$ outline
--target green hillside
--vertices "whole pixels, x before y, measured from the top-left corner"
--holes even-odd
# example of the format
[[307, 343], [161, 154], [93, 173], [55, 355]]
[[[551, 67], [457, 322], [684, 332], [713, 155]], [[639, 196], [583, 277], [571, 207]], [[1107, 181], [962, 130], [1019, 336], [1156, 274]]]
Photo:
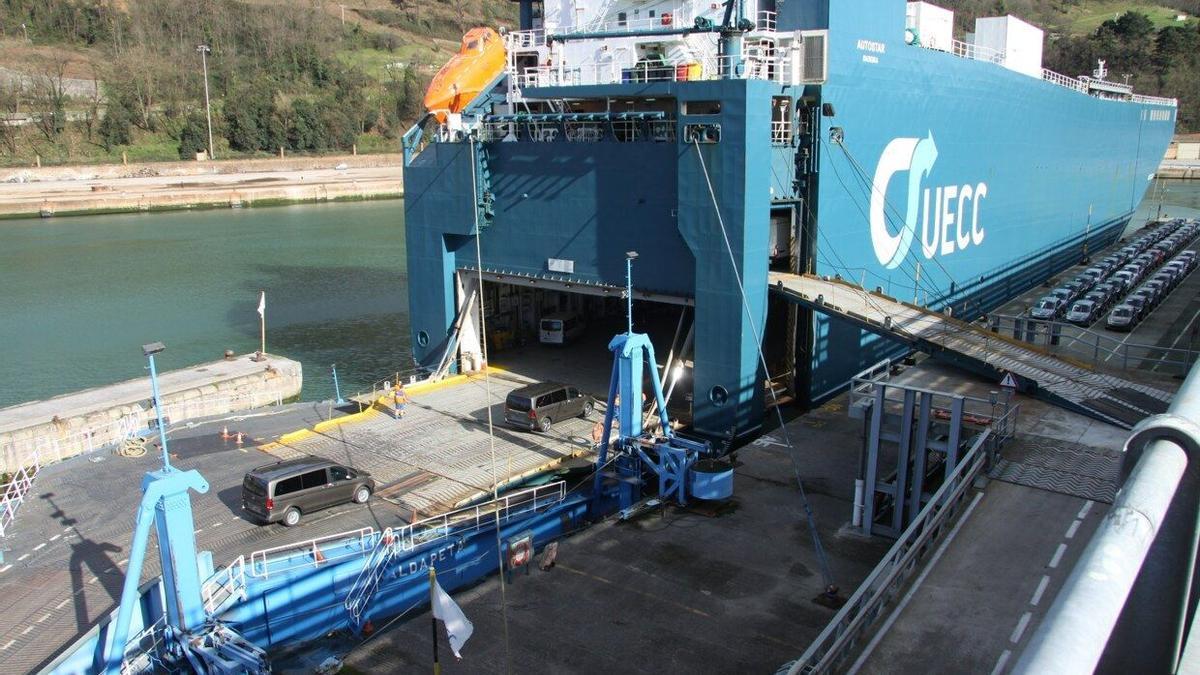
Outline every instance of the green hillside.
[[[84, 162], [188, 158], [207, 145], [201, 60], [195, 46], [207, 43], [215, 151], [218, 158], [304, 153], [396, 151], [400, 133], [420, 114], [423, 93], [432, 74], [457, 50], [460, 35], [473, 25], [514, 26], [516, 4], [508, 0], [47, 0], [0, 0], [0, 117], [0, 165]], [[1200, 21], [1200, 0], [1115, 1], [1111, 0], [934, 0], [956, 11], [959, 33], [969, 30], [976, 16], [1011, 13], [1046, 28], [1046, 67], [1072, 76], [1091, 71], [1097, 59], [1106, 59], [1113, 77], [1128, 76], [1138, 92], [1180, 98], [1179, 130], [1200, 131]]]
[[204, 80], [197, 45], [209, 45], [208, 66], [216, 157], [306, 153], [396, 151], [398, 137], [419, 114], [424, 91], [431, 76], [456, 51], [462, 32], [475, 25], [515, 25], [515, 3], [504, 0], [86, 0], [0, 0], [0, 115], [19, 124], [0, 125], [0, 164], [27, 165], [39, 157], [43, 163], [119, 161], [123, 153], [132, 160], [165, 160], [191, 157], [208, 144], [204, 110]]

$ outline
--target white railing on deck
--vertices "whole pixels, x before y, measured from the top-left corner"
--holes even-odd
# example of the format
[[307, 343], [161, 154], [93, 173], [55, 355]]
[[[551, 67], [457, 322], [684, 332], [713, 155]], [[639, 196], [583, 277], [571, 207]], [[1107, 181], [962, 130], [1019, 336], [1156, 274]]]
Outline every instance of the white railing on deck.
[[573, 66], [551, 65], [526, 68], [517, 75], [517, 87], [578, 86], [622, 83], [673, 82], [722, 79], [728, 73], [729, 79], [754, 79], [783, 81], [789, 75], [785, 60], [777, 56], [743, 56], [740, 70], [732, 56], [717, 56], [705, 58], [692, 62], [666, 62], [659, 64], [642, 63], [631, 67], [624, 67], [616, 62], [582, 64]]
[[510, 53], [519, 49], [532, 49], [546, 46], [546, 34], [544, 29], [536, 29], [536, 30], [514, 31], [508, 32], [506, 35], [507, 48]]
[[1000, 64], [1005, 64], [1006, 56], [1005, 52], [957, 40], [951, 40], [951, 52], [955, 55], [960, 57]]
[[655, 16], [632, 15], [631, 11], [625, 10], [626, 20], [620, 20], [611, 15], [611, 21], [595, 21], [584, 25], [560, 28], [552, 32], [563, 35], [590, 33], [614, 33], [666, 29], [687, 28], [693, 26], [695, 15], [690, 7], [683, 6], [664, 10], [659, 10]]
[[222, 609], [224, 605], [231, 597], [238, 596], [245, 600], [246, 590], [245, 556], [240, 556], [219, 572], [210, 577], [202, 586], [202, 598], [206, 612], [211, 616]]
[[131, 675], [148, 672], [156, 672], [159, 648], [163, 641], [163, 635], [167, 624], [165, 614], [153, 624], [145, 628], [127, 641], [120, 669], [120, 675]]
[[[249, 558], [249, 568], [246, 573], [254, 577], [269, 578], [270, 572], [279, 573], [307, 567], [317, 567], [323, 563], [359, 554], [363, 551], [368, 551], [373, 544], [376, 532], [372, 526], [312, 539], [306, 541], [274, 547], [253, 552]], [[352, 551], [331, 557], [325, 556], [322, 546], [334, 543], [342, 544], [353, 539], [357, 539], [361, 548], [358, 552]], [[283, 566], [275, 565], [282, 562]]]
[[1048, 82], [1084, 93], [1087, 93], [1087, 87], [1082, 81], [1076, 78], [1069, 77], [1048, 69], [1042, 69], [1042, 79]]
[[[510, 493], [498, 499], [419, 520], [400, 528], [389, 528], [393, 543], [402, 552], [445, 538], [451, 532], [468, 533], [490, 525], [498, 519], [503, 524], [511, 519], [563, 501], [567, 494], [565, 482], [560, 481]], [[250, 553], [248, 567], [244, 574], [258, 578], [302, 568], [316, 567], [326, 563], [350, 557], [367, 555], [377, 546], [384, 534], [368, 527], [355, 530], [257, 551]], [[334, 555], [326, 553], [324, 548], [345, 547], [356, 542], [358, 546]]]
[[33, 482], [41, 466], [40, 459], [35, 452], [29, 465], [22, 466], [12, 474], [10, 482], [0, 487], [0, 537], [4, 537], [8, 528], [15, 518], [17, 510], [31, 490]]
[[1131, 94], [1131, 101], [1139, 103], [1161, 105], [1175, 107], [1178, 105], [1178, 99], [1135, 94]]

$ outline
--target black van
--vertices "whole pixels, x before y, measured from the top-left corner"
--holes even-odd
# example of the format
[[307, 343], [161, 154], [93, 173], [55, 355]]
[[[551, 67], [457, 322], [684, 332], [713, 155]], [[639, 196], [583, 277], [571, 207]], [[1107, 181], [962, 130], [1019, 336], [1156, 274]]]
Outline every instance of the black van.
[[554, 422], [573, 417], [586, 417], [594, 409], [594, 401], [575, 387], [559, 383], [549, 382], [529, 385], [512, 391], [506, 399], [504, 419], [507, 424], [520, 428], [548, 432]]
[[280, 522], [289, 527], [300, 523], [301, 515], [346, 502], [366, 503], [375, 489], [375, 483], [370, 474], [317, 457], [305, 457], [275, 463], [257, 468], [245, 474], [242, 493], [242, 508], [264, 523]]

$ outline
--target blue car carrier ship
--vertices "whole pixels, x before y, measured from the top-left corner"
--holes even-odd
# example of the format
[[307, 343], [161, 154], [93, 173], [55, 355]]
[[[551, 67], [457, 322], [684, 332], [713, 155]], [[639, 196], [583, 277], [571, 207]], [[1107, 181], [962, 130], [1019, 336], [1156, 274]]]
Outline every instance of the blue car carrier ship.
[[[54, 659], [50, 672], [269, 672], [271, 654], [341, 629], [361, 634], [371, 623], [428, 603], [430, 567], [448, 591], [525, 564], [547, 543], [653, 495], [664, 502], [727, 498], [733, 489], [729, 445], [760, 428], [766, 400], [782, 386], [800, 402], [813, 403], [837, 394], [855, 372], [906, 347], [770, 294], [768, 273], [825, 275], [960, 317], [973, 318], [1116, 240], [1129, 224], [1174, 130], [1175, 101], [1141, 96], [1105, 78], [1102, 65], [1093, 76], [1069, 77], [1041, 68], [1042, 32], [1013, 17], [981, 18], [969, 40], [955, 38], [951, 13], [932, 5], [891, 0], [734, 0], [703, 2], [520, 0], [520, 28], [500, 33], [474, 30], [428, 100], [441, 101], [404, 139], [409, 304], [415, 360], [431, 374], [479, 370], [502, 335], [535, 334], [542, 314], [590, 317], [619, 304], [629, 323], [609, 344], [614, 366], [594, 464], [584, 479], [502, 491], [497, 482], [488, 501], [380, 531], [372, 528], [271, 548], [219, 564], [197, 548], [189, 494], [210, 489], [200, 473], [171, 468], [164, 435], [162, 469], [147, 473], [119, 609]], [[692, 322], [661, 365], [649, 336], [633, 329], [633, 301], [683, 306]], [[690, 435], [675, 433], [668, 397], [678, 384], [690, 391]], [[139, 586], [151, 529], [157, 533], [162, 576]], [[634, 405], [647, 392], [654, 415]]]
[[954, 36], [952, 13], [927, 3], [880, 0], [840, 3], [824, 0], [697, 2], [520, 0], [521, 29], [506, 32], [507, 63], [478, 97], [432, 115], [406, 138], [405, 203], [411, 327], [416, 361], [427, 369], [474, 368], [482, 364], [481, 330], [469, 299], [484, 297], [489, 331], [534, 334], [540, 314], [569, 308], [588, 315], [601, 295], [621, 293], [623, 251], [640, 252], [637, 299], [694, 306], [689, 373], [679, 389], [690, 388], [692, 427], [711, 440], [741, 437], [759, 427], [769, 380], [803, 403], [819, 402], [840, 390], [854, 372], [896, 352], [896, 345], [841, 322], [768, 296], [768, 269], [832, 276], [962, 317], [976, 317], [1119, 237], [1137, 208], [1174, 131], [1175, 101], [1142, 96], [1097, 74], [1074, 78], [1042, 69], [1042, 31], [1014, 17], [980, 18], [970, 36]]

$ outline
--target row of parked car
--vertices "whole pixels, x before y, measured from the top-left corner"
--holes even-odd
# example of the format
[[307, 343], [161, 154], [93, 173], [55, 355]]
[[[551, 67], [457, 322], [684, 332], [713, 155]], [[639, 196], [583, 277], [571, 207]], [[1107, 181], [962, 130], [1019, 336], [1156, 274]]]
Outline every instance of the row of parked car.
[[[1169, 263], [1162, 265], [1167, 257], [1175, 254], [1200, 233], [1200, 221], [1176, 219], [1148, 228], [1120, 249], [1106, 256], [1069, 281], [1039, 300], [1030, 313], [1032, 318], [1046, 320], [1062, 319], [1083, 326], [1090, 325], [1107, 312], [1112, 320], [1106, 323], [1111, 329], [1130, 328], [1150, 311], [1195, 266], [1195, 251], [1185, 251]], [[1127, 317], [1134, 317], [1133, 323], [1123, 324]]]

